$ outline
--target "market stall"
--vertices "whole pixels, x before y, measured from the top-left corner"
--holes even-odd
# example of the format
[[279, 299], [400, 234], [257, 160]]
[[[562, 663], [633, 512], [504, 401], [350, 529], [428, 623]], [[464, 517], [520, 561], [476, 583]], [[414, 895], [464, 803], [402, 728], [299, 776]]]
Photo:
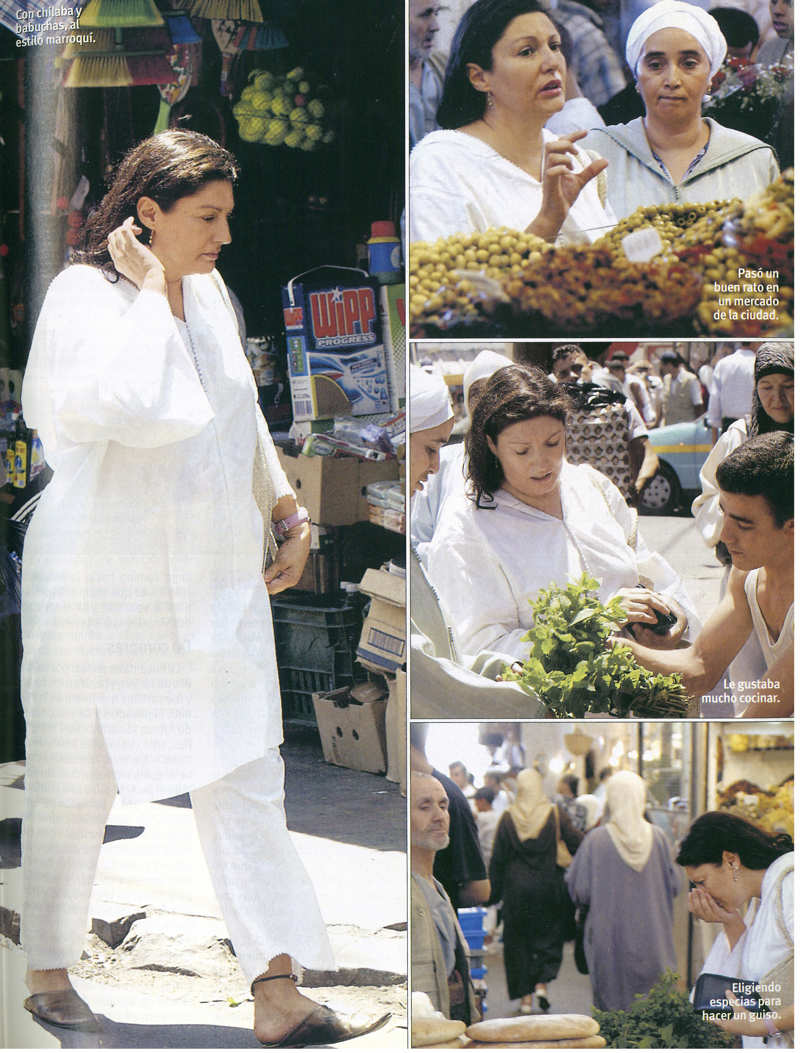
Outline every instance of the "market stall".
[[[587, 720], [583, 721], [449, 723], [445, 729], [430, 723], [426, 743], [427, 755], [437, 770], [445, 771], [456, 759], [468, 774], [467, 797], [482, 783], [484, 772], [499, 776], [512, 801], [520, 765], [539, 771], [548, 800], [560, 802], [570, 814], [604, 822], [604, 781], [616, 772], [636, 772], [646, 783], [646, 819], [664, 834], [673, 860], [692, 823], [705, 812], [720, 809], [750, 820], [772, 833], [793, 830], [793, 731], [786, 722], [619, 722]], [[680, 868], [680, 887], [675, 898], [671, 935], [677, 966], [625, 1010], [596, 1009], [590, 978], [579, 970], [573, 946], [567, 941], [558, 975], [548, 986], [549, 1013], [532, 1015], [542, 1023], [560, 1015], [583, 1014], [597, 1022], [596, 1043], [618, 1048], [675, 1048], [686, 1044], [706, 1048], [730, 1046], [732, 1040], [694, 1010], [689, 997], [717, 927], [697, 920], [687, 909], [689, 885], [684, 868]], [[480, 907], [457, 912], [469, 951], [473, 983], [495, 1028], [486, 1032], [471, 1027], [466, 1035], [473, 1045], [492, 1043], [501, 1034], [509, 1044], [521, 1040], [525, 1017], [519, 1017], [517, 1000], [508, 998], [503, 953], [505, 933], [498, 939], [497, 921]], [[415, 1046], [437, 1045], [423, 1008]], [[575, 780], [577, 797], [571, 802], [563, 796], [565, 776]], [[525, 1040], [544, 1041], [533, 1026]], [[595, 810], [586, 810], [585, 801], [596, 797]], [[515, 1021], [522, 1029], [503, 1031]]]
[[497, 338], [603, 336], [691, 337], [696, 334], [744, 338], [793, 333], [793, 169], [787, 169], [773, 184], [745, 201], [736, 199], [705, 204], [640, 207], [591, 245], [552, 245], [532, 234], [501, 228], [413, 244], [410, 249], [410, 313], [412, 333], [420, 338], [492, 336]]

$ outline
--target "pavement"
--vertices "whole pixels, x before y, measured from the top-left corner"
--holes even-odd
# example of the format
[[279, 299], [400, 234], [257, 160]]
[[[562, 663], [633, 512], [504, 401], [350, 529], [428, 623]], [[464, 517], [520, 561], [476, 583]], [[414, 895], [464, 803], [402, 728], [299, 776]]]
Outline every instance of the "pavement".
[[[20, 900], [19, 833], [24, 791], [24, 762], [0, 766], [0, 1048], [261, 1048], [252, 1031], [253, 1001], [234, 957], [202, 857], [187, 796], [145, 805], [114, 806], [106, 830], [91, 905], [92, 928], [81, 961], [71, 972], [75, 986], [100, 1019], [104, 1029], [97, 1035], [41, 1027], [23, 1010], [25, 959], [17, 944]], [[318, 734], [311, 728], [289, 728], [283, 752], [287, 772], [286, 801], [288, 823], [295, 845], [313, 879], [338, 964], [331, 972], [305, 972], [302, 991], [340, 1011], [392, 1016], [388, 1026], [346, 1044], [349, 1050], [407, 1048], [406, 995], [407, 950], [406, 927], [405, 801], [396, 785], [381, 776], [336, 767], [323, 762]]]
[[681, 577], [689, 595], [694, 603], [701, 622], [705, 621], [719, 603], [723, 568], [717, 560], [713, 550], [707, 547], [702, 540], [693, 517], [689, 514], [668, 516], [639, 516], [639, 530], [647, 545], [666, 559]]
[[[574, 942], [565, 943], [561, 968], [556, 979], [547, 984], [550, 1005], [549, 1014], [574, 1013], [591, 1016], [593, 1003], [590, 978], [579, 973], [574, 962]], [[507, 1018], [518, 1015], [519, 1000], [511, 1000], [508, 996], [502, 950], [502, 944], [495, 943], [489, 953], [484, 954], [483, 963], [487, 970], [484, 980], [486, 984], [486, 1015], [488, 1019]]]

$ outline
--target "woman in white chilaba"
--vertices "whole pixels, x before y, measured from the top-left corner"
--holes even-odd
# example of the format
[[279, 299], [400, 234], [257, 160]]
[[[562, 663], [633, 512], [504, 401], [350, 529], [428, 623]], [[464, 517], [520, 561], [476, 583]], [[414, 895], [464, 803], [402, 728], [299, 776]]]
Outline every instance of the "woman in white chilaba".
[[[24, 819], [22, 943], [28, 959], [26, 1008], [45, 1023], [94, 1030], [98, 1022], [71, 986], [67, 969], [81, 957], [93, 878], [107, 816], [118, 790], [123, 803], [157, 800], [188, 791], [216, 893], [243, 971], [253, 986], [256, 1036], [265, 1045], [302, 1046], [350, 1038], [379, 1025], [344, 1020], [298, 992], [295, 967], [332, 968], [333, 958], [311, 882], [290, 840], [284, 815], [279, 685], [268, 595], [296, 584], [310, 548], [307, 515], [296, 503], [265, 426], [227, 292], [214, 266], [229, 233], [237, 166], [231, 154], [198, 133], [169, 131], [142, 142], [121, 162], [110, 190], [89, 221], [83, 262], [60, 273], [46, 293], [22, 390], [25, 421], [39, 431], [53, 475], [27, 532], [23, 577], [23, 701], [27, 726], [26, 807]], [[283, 539], [273, 564], [263, 573], [265, 519]]]

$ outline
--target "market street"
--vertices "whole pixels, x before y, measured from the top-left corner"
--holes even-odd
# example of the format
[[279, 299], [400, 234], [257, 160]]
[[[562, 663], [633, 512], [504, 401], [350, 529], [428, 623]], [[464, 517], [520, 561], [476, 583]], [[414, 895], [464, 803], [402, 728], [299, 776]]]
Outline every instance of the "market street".
[[[579, 973], [574, 962], [574, 942], [565, 943], [562, 963], [558, 977], [547, 985], [552, 1013], [576, 1013], [592, 1015], [592, 992], [589, 977]], [[502, 944], [495, 943], [492, 952], [484, 955], [484, 964], [487, 968], [486, 980], [487, 988], [487, 1014], [489, 1018], [512, 1017], [517, 1014], [519, 1001], [508, 999], [503, 958]]]
[[[52, 1037], [23, 1010], [25, 957], [6, 937], [0, 959], [3, 1047], [224, 1048], [260, 1048], [252, 1032], [252, 999], [231, 951], [202, 856], [186, 797], [167, 802], [113, 807], [97, 874], [92, 905], [95, 933], [89, 937], [83, 959], [72, 972], [76, 987], [100, 1018], [105, 1031], [99, 1036], [52, 1030]], [[406, 1047], [405, 992], [406, 954], [405, 803], [396, 785], [379, 776], [324, 764], [315, 730], [289, 730], [283, 751], [287, 770], [287, 816], [296, 846], [314, 882], [338, 965], [333, 973], [306, 973], [302, 986], [311, 997], [344, 1012], [394, 1015], [386, 1028], [348, 1043], [354, 1049]], [[0, 919], [7, 935], [21, 898], [17, 818], [22, 815], [22, 764], [0, 766], [0, 795], [3, 823]]]
[[694, 602], [700, 620], [704, 622], [718, 604], [722, 567], [718, 562], [712, 549], [705, 546], [693, 519], [690, 515], [682, 516], [639, 516], [639, 530], [650, 548], [663, 556], [682, 578], [690, 597]]

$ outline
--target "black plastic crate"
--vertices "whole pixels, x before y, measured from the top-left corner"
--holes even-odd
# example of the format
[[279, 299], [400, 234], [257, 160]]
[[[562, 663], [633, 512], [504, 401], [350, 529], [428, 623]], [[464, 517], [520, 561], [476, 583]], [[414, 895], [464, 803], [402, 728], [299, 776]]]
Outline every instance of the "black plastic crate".
[[272, 610], [284, 719], [316, 725], [312, 697], [314, 693], [348, 686], [354, 682], [355, 651], [360, 636], [362, 620], [360, 606], [350, 600], [333, 606], [329, 599], [314, 602], [312, 597], [282, 594], [272, 598]]

